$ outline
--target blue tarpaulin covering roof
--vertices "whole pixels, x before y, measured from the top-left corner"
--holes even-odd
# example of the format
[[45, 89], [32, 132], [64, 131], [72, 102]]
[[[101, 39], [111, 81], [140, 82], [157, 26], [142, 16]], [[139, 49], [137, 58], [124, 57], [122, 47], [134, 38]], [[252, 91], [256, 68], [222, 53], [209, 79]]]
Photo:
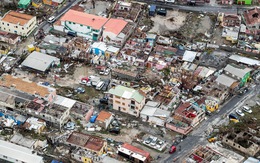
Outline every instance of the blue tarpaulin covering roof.
[[93, 115], [92, 117], [91, 115], [90, 121], [91, 123], [95, 123], [97, 116], [98, 115]]

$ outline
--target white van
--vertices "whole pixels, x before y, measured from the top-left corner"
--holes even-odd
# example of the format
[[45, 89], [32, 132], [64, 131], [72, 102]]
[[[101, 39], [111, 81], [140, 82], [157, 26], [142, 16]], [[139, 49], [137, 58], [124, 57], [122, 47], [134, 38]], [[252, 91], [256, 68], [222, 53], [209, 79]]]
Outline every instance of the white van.
[[96, 89], [97, 90], [101, 90], [104, 85], [104, 81], [101, 81], [97, 84]]
[[171, 4], [175, 3], [175, 0], [165, 0], [165, 3], [173, 3]]

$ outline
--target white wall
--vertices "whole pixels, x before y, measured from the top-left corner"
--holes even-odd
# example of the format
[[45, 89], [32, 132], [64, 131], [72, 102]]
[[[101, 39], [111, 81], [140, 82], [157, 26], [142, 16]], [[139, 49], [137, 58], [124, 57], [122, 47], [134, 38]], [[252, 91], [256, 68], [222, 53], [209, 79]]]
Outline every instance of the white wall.
[[32, 19], [27, 22], [28, 23], [22, 26], [17, 24], [13, 24], [8, 22], [2, 21], [0, 21], [0, 28], [1, 26], [0, 30], [15, 34], [17, 34], [23, 36], [28, 36], [36, 27], [36, 22], [37, 24], [36, 17], [33, 17]]
[[[98, 34], [96, 35], [100, 36], [101, 32], [102, 29], [97, 29], [100, 31], [96, 32], [92, 31], [92, 28], [84, 25], [82, 25], [75, 23], [75, 25], [72, 21], [70, 25], [68, 21], [66, 21], [66, 26], [67, 26], [72, 30], [78, 33], [76, 34], [79, 36], [86, 37], [92, 39], [93, 34]], [[61, 21], [61, 24], [64, 28], [65, 26], [65, 22], [63, 21]]]
[[129, 61], [135, 62], [136, 61], [136, 57], [124, 54], [122, 54], [124, 59], [126, 60], [127, 59]]
[[103, 37], [105, 41], [108, 36], [110, 39], [110, 40], [114, 40], [117, 36], [117, 35], [111, 32], [107, 31], [103, 31]]

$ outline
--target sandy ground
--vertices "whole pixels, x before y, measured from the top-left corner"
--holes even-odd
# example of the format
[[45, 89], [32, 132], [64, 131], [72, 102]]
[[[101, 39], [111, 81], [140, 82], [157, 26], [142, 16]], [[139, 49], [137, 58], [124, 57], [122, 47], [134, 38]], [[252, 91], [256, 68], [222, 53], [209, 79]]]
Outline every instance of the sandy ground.
[[[57, 80], [56, 79], [56, 83], [61, 86], [70, 86], [68, 87], [75, 85], [75, 84], [79, 84], [80, 79], [83, 77], [84, 77], [92, 75], [98, 75], [92, 68], [85, 66], [84, 66], [78, 65], [75, 70], [73, 75], [67, 75], [64, 77]], [[50, 73], [47, 77], [46, 79], [41, 79], [41, 78], [36, 76], [36, 74], [25, 72], [27, 71], [22, 71], [22, 70], [17, 68], [15, 71], [17, 75], [15, 76], [22, 78], [23, 78], [36, 82], [43, 82], [47, 81], [52, 84], [54, 81], [54, 73]]]
[[153, 22], [154, 20], [154, 24], [153, 28], [148, 32], [154, 32], [160, 34], [163, 32], [168, 30], [173, 31], [177, 30], [182, 26], [184, 25], [186, 18], [187, 14], [183, 12], [173, 11], [167, 11], [167, 15], [166, 17], [158, 15], [155, 15], [157, 16], [151, 18]]
[[101, 12], [105, 12], [106, 10], [107, 7], [108, 9], [111, 5], [111, 3], [110, 2], [102, 1], [96, 1], [95, 9], [94, 10], [91, 2], [91, 0], [89, 0], [85, 3], [82, 3], [81, 6], [84, 7], [86, 13], [95, 14], [99, 14]]
[[209, 30], [210, 30], [210, 29], [212, 26], [212, 22], [209, 16], [206, 16], [202, 17], [199, 25], [197, 29], [197, 33], [204, 33]]
[[103, 134], [99, 133], [97, 134], [105, 138], [110, 138], [117, 141], [121, 142], [132, 143], [132, 141], [138, 133], [139, 133], [141, 132], [137, 129], [133, 128], [129, 129], [130, 128], [125, 128], [121, 130], [121, 134], [119, 135]]

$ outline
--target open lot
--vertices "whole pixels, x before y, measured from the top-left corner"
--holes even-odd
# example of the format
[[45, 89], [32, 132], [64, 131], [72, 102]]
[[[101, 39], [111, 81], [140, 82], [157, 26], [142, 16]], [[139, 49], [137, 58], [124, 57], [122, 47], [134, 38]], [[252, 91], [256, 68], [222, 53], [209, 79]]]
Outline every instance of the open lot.
[[[167, 16], [166, 17], [158, 15], [155, 16], [150, 19], [155, 22], [153, 28], [149, 31], [162, 35], [169, 35], [173, 34], [177, 37], [181, 39], [190, 40], [196, 39], [201, 42], [201, 39], [206, 38], [205, 34], [212, 34], [214, 31], [213, 24], [214, 26], [214, 21], [216, 20], [215, 16], [195, 13], [190, 13], [178, 11], [172, 11], [168, 10], [167, 12]], [[222, 41], [221, 34], [220, 36], [217, 32], [215, 38], [218, 42]]]
[[188, 14], [184, 12], [174, 11], [168, 11], [166, 17], [158, 15], [155, 16], [150, 19], [155, 22], [153, 27], [149, 32], [161, 34], [163, 34], [168, 31], [175, 31], [179, 29], [180, 27], [184, 25], [187, 15]]

